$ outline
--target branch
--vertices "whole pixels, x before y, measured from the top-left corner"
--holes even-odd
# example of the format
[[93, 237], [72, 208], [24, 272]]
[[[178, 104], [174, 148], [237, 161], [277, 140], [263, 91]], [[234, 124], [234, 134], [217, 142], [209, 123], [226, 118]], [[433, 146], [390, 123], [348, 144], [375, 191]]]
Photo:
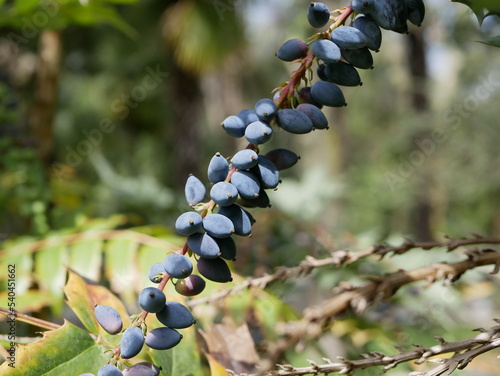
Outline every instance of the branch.
[[[399, 364], [415, 360], [417, 364], [421, 364], [429, 360], [429, 358], [438, 355], [450, 353], [456, 353], [450, 358], [445, 360], [439, 359], [432, 359], [433, 362], [441, 362], [443, 364], [428, 372], [412, 372], [409, 376], [437, 376], [445, 374], [448, 375], [456, 369], [463, 369], [469, 364], [471, 360], [479, 355], [496, 348], [500, 347], [500, 325], [492, 327], [489, 331], [482, 329], [475, 329], [483, 332], [475, 337], [454, 342], [446, 342], [442, 338], [436, 337], [441, 344], [427, 348], [415, 344], [416, 349], [412, 351], [404, 351], [397, 347], [399, 354], [389, 356], [378, 352], [361, 355], [365, 359], [349, 360], [338, 356], [339, 362], [334, 363], [327, 359], [327, 363], [320, 365], [310, 362], [312, 366], [306, 367], [294, 367], [290, 365], [277, 365], [281, 369], [266, 372], [265, 376], [289, 376], [339, 372], [341, 375], [346, 374], [351, 375], [357, 370], [378, 366], [383, 366], [383, 372], [395, 367]], [[500, 320], [496, 319], [497, 324]]]
[[[382, 258], [386, 255], [390, 253], [401, 255], [413, 249], [420, 248], [426, 250], [440, 247], [447, 248], [449, 252], [463, 246], [469, 245], [490, 244], [500, 244], [500, 238], [483, 237], [476, 235], [472, 238], [453, 239], [449, 238], [443, 241], [423, 242], [417, 242], [407, 239], [401, 244], [397, 246], [393, 246], [386, 244], [380, 244], [374, 245], [364, 251], [358, 252], [352, 252], [345, 250], [338, 250], [331, 252], [331, 256], [323, 259], [317, 259], [311, 256], [307, 256], [298, 266], [292, 267], [280, 267], [273, 273], [258, 277], [248, 279], [239, 285], [231, 289], [222, 290], [215, 293], [208, 297], [194, 299], [190, 300], [188, 304], [192, 307], [197, 305], [213, 303], [221, 299], [235, 295], [247, 289], [254, 287], [264, 289], [268, 284], [277, 280], [285, 280], [293, 276], [307, 275], [317, 268], [327, 266], [335, 266], [339, 267], [354, 263], [359, 260], [370, 256], [377, 255]], [[327, 248], [331, 248], [333, 246], [322, 244]]]
[[23, 322], [42, 328], [49, 330], [53, 330], [60, 329], [61, 325], [50, 322], [31, 316], [15, 311], [14, 313], [7, 309], [0, 306], [0, 313], [9, 319], [13, 317], [14, 320]]
[[483, 244], [500, 244], [500, 238], [485, 237], [473, 233], [473, 237], [469, 238], [454, 239], [447, 237], [445, 241], [417, 242], [407, 239], [399, 246], [391, 246], [383, 243], [373, 246], [373, 253], [384, 257], [386, 254], [391, 253], [401, 255], [412, 249], [419, 248], [424, 250], [428, 250], [439, 247], [443, 248], [447, 248], [448, 251], [452, 251], [462, 246], [478, 245]]
[[363, 286], [355, 287], [349, 285], [339, 286], [334, 297], [317, 306], [305, 309], [303, 319], [293, 322], [284, 324], [281, 329], [285, 335], [268, 348], [269, 362], [264, 369], [269, 370], [277, 363], [287, 349], [307, 339], [315, 339], [321, 335], [324, 328], [328, 327], [334, 317], [352, 308], [358, 313], [363, 311], [378, 298], [388, 299], [394, 295], [400, 287], [418, 281], [426, 281], [430, 284], [442, 279], [447, 283], [456, 282], [465, 271], [481, 266], [495, 265], [494, 273], [498, 272], [500, 265], [500, 253], [489, 249], [480, 251], [478, 250], [467, 253], [468, 259], [453, 263], [444, 263], [432, 264], [421, 268], [408, 271], [403, 270], [393, 273], [371, 278], [372, 282]]
[[338, 252], [333, 252], [331, 257], [323, 259], [316, 259], [311, 256], [307, 256], [298, 266], [292, 267], [279, 267], [273, 274], [269, 274], [259, 277], [248, 279], [234, 288], [220, 291], [213, 294], [205, 298], [199, 298], [190, 300], [188, 303], [191, 307], [203, 304], [211, 303], [229, 296], [232, 296], [252, 287], [263, 289], [270, 283], [279, 280], [285, 280], [293, 276], [306, 275], [316, 268], [333, 265], [338, 266], [343, 265], [347, 251], [336, 251]]

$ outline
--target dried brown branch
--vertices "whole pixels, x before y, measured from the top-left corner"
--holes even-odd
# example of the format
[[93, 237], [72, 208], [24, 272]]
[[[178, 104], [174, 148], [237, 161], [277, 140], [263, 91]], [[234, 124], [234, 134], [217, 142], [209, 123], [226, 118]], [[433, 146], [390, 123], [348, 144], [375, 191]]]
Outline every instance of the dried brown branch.
[[[395, 355], [387, 355], [377, 352], [362, 355], [363, 359], [351, 360], [340, 357], [338, 362], [333, 362], [327, 359], [324, 360], [328, 363], [319, 365], [312, 362], [310, 367], [294, 367], [290, 365], [278, 365], [279, 369], [266, 372], [265, 376], [290, 376], [314, 374], [326, 374], [337, 372], [342, 375], [345, 374], [351, 375], [357, 370], [378, 366], [383, 366], [383, 372], [396, 367], [398, 364], [415, 360], [415, 363], [420, 364], [430, 360], [431, 357], [443, 354], [454, 353], [453, 356], [447, 359], [431, 359], [432, 362], [443, 363], [429, 372], [412, 372], [409, 376], [431, 376], [448, 375], [456, 369], [463, 369], [477, 356], [496, 348], [500, 348], [500, 325], [496, 325], [487, 331], [483, 329], [476, 329], [482, 332], [474, 337], [454, 342], [446, 342], [441, 338], [437, 338], [441, 344], [426, 348], [422, 346], [416, 345], [414, 350], [410, 351], [404, 351], [398, 347], [399, 353]], [[495, 322], [500, 323], [500, 319]]]
[[234, 288], [219, 291], [206, 298], [200, 298], [194, 299], [189, 302], [190, 306], [212, 303], [224, 298], [235, 295], [247, 289], [254, 287], [263, 289], [269, 284], [277, 280], [285, 280], [293, 276], [308, 275], [313, 269], [326, 266], [334, 266], [338, 267], [351, 264], [363, 258], [375, 255], [383, 257], [388, 254], [391, 253], [400, 255], [414, 249], [420, 248], [425, 250], [429, 250], [435, 248], [447, 248], [449, 252], [462, 246], [466, 246], [484, 244], [500, 244], [500, 238], [484, 237], [477, 235], [471, 238], [454, 239], [448, 238], [444, 241], [422, 242], [416, 242], [408, 239], [398, 246], [393, 246], [386, 244], [377, 244], [363, 251], [357, 252], [352, 252], [345, 250], [338, 250], [331, 252], [331, 256], [323, 259], [318, 259], [308, 256], [298, 266], [292, 267], [280, 267], [273, 273], [258, 277], [248, 279]]
[[353, 309], [359, 313], [366, 309], [369, 304], [380, 298], [387, 299], [394, 295], [400, 287], [418, 281], [426, 281], [430, 284], [442, 279], [446, 283], [451, 283], [459, 279], [461, 275], [467, 271], [480, 266], [495, 265], [493, 272], [497, 272], [500, 264], [500, 252], [489, 249], [468, 252], [467, 259], [453, 263], [438, 263], [408, 271], [404, 270], [372, 278], [371, 282], [362, 286], [356, 287], [345, 285], [337, 288], [334, 296], [330, 299], [317, 306], [306, 309], [301, 320], [284, 324], [280, 329], [284, 336], [269, 346], [267, 363], [262, 369], [269, 370], [277, 363], [287, 349], [300, 343], [307, 339], [317, 339], [335, 317], [349, 309]]
[[322, 259], [316, 259], [310, 256], [309, 256], [297, 266], [293, 267], [280, 267], [272, 274], [267, 274], [263, 276], [249, 279], [231, 289], [219, 291], [206, 298], [200, 298], [189, 301], [189, 306], [194, 306], [202, 304], [212, 303], [220, 299], [238, 294], [246, 289], [253, 287], [264, 289], [268, 284], [277, 280], [286, 280], [292, 276], [307, 275], [314, 269], [319, 267], [332, 265], [339, 266], [343, 264], [347, 252], [343, 251], [333, 252], [331, 257]]
[[425, 250], [429, 250], [435, 248], [447, 248], [448, 252], [463, 246], [467, 246], [485, 244], [500, 244], [500, 238], [488, 237], [484, 237], [473, 233], [473, 237], [457, 239], [447, 238], [443, 241], [417, 242], [407, 239], [399, 246], [393, 246], [385, 244], [374, 245], [372, 253], [382, 256], [382, 257], [389, 253], [397, 254], [400, 255], [412, 249], [419, 248]]

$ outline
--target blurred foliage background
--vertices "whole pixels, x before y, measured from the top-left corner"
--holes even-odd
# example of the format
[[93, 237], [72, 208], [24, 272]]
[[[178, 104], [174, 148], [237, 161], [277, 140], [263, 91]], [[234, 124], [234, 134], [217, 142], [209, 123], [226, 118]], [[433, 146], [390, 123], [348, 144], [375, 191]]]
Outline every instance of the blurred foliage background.
[[[272, 90], [286, 80], [294, 66], [281, 62], [273, 55], [285, 39], [309, 37], [313, 32], [304, 18], [308, 1], [117, 0], [0, 1], [0, 201], [0, 236], [5, 246], [95, 228], [135, 229], [172, 240], [171, 227], [178, 215], [187, 210], [182, 187], [190, 172], [205, 180], [207, 160], [217, 151], [228, 157], [245, 144], [226, 135], [218, 126], [225, 117], [252, 106], [259, 98], [272, 96]], [[255, 209], [257, 223], [252, 239], [239, 239], [240, 252], [233, 268], [243, 275], [259, 274], [282, 265], [295, 265], [308, 254], [320, 257], [329, 253], [325, 243], [357, 250], [379, 241], [399, 242], [404, 237], [420, 240], [440, 239], [445, 235], [460, 237], [475, 233], [493, 235], [500, 234], [500, 195], [498, 111], [500, 96], [500, 55], [495, 48], [472, 41], [499, 34], [499, 17], [488, 17], [481, 27], [468, 7], [441, 0], [427, 1], [426, 23], [405, 36], [384, 31], [382, 50], [375, 55], [375, 69], [361, 72], [363, 87], [346, 88], [347, 108], [326, 110], [332, 128], [303, 136], [291, 136], [278, 131], [266, 148], [287, 147], [303, 156], [299, 164], [283, 174], [283, 184], [270, 195], [273, 206], [270, 210]], [[394, 332], [406, 344], [429, 341], [433, 335], [447, 334], [446, 340], [464, 338], [474, 326], [487, 326], [498, 310], [497, 278], [474, 272], [454, 288], [408, 289], [389, 304], [377, 307], [362, 317], [348, 317], [324, 338], [321, 355], [341, 338], [343, 344], [335, 350], [359, 355], [361, 349], [385, 351], [394, 344]], [[435, 251], [392, 258], [381, 263], [365, 262], [337, 272], [322, 270], [309, 277], [276, 288], [275, 293], [298, 310], [331, 294], [330, 288], [342, 279], [357, 281], [357, 275], [419, 266], [433, 261], [452, 260], [456, 256]], [[109, 281], [110, 274], [98, 272], [91, 277]], [[45, 300], [35, 311], [54, 305], [52, 300]], [[328, 1], [331, 10], [347, 2]], [[59, 321], [59, 310], [47, 314]], [[478, 282], [472, 292], [469, 282]]]

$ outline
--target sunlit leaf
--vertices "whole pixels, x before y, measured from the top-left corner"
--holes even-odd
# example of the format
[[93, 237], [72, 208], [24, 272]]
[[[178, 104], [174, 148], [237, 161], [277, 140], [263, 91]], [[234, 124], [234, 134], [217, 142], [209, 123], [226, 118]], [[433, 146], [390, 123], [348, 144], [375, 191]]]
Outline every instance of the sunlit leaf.
[[129, 323], [128, 314], [124, 305], [113, 293], [103, 286], [89, 282], [75, 272], [70, 269], [68, 281], [64, 289], [69, 305], [88, 330], [92, 333], [104, 332], [98, 324], [94, 312], [95, 305], [100, 304], [110, 306], [116, 309], [122, 318], [126, 327]]
[[8, 376], [49, 376], [76, 375], [87, 372], [92, 372], [96, 373], [99, 368], [108, 361], [108, 357], [104, 355], [104, 348], [96, 344], [93, 338], [85, 331], [66, 321], [63, 326], [56, 330], [44, 332], [43, 338], [35, 342], [25, 345], [19, 345], [16, 355], [15, 364], [15, 368], [10, 368], [8, 362], [4, 362], [0, 367], [0, 374]]
[[166, 250], [156, 248], [149, 246], [142, 246], [139, 251], [139, 261], [137, 265], [139, 270], [139, 274], [141, 278], [141, 284], [142, 286], [151, 284], [148, 275], [149, 270], [152, 264], [159, 262], [163, 262], [165, 258], [166, 254]]
[[[27, 290], [22, 293], [18, 293], [16, 284], [16, 296], [15, 300], [16, 304], [16, 310], [20, 312], [24, 312], [37, 311], [44, 307], [51, 306], [54, 304], [59, 303], [60, 298], [52, 296], [51, 294], [46, 291], [36, 290]], [[2, 291], [0, 294], [0, 302], [7, 302], [8, 295], [8, 291]]]
[[[33, 278], [33, 258], [31, 253], [29, 253], [29, 244], [21, 244], [13, 248], [9, 248], [0, 254], [0, 266], [1, 270], [7, 270], [9, 264], [15, 266], [16, 293], [20, 295], [27, 291], [31, 286]], [[2, 285], [6, 285], [7, 273], [1, 273], [0, 278]]]
[[69, 250], [69, 267], [85, 277], [94, 280], [99, 280], [101, 267], [103, 240], [88, 240], [74, 243]]
[[215, 357], [210, 354], [206, 353], [208, 354], [205, 354], [209, 363], [210, 369], [210, 376], [229, 376], [229, 374], [225, 367], [220, 364], [215, 358]]
[[[67, 254], [65, 245], [56, 245], [38, 250], [35, 255], [35, 277], [40, 289], [49, 291], [54, 297], [61, 298], [63, 294], [62, 289], [64, 286], [66, 279], [66, 271], [65, 266], [67, 263]], [[52, 306], [51, 308], [58, 314], [62, 308], [62, 300], [59, 300], [59, 303]]]
[[110, 282], [112, 290], [121, 295], [127, 303], [133, 303], [135, 300], [134, 288], [141, 288], [136, 285], [136, 255], [138, 247], [137, 243], [130, 240], [118, 239], [108, 240], [105, 249], [105, 257], [106, 261], [105, 268], [105, 273], [107, 278]]
[[68, 281], [64, 289], [68, 304], [86, 328], [92, 333], [99, 333], [99, 326], [94, 314], [94, 308], [96, 303], [92, 297], [89, 290], [88, 285], [83, 278], [76, 273], [70, 270]]

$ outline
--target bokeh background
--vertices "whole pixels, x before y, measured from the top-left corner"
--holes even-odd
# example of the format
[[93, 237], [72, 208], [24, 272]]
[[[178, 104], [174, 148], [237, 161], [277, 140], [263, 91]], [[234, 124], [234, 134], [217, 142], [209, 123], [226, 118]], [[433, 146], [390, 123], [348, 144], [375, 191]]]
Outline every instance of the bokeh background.
[[[0, 235], [3, 248], [90, 229], [136, 229], [157, 237], [173, 238], [172, 225], [179, 214], [189, 209], [184, 201], [183, 185], [191, 172], [205, 181], [208, 159], [217, 151], [228, 157], [246, 144], [224, 134], [219, 122], [264, 97], [272, 97], [272, 90], [284, 82], [296, 66], [280, 61], [273, 55], [286, 39], [307, 37], [314, 33], [305, 18], [308, 1], [248, 1], [72, 0], [52, 2], [26, 1], [1, 1], [0, 36]], [[477, 41], [500, 33], [499, 17], [487, 17], [482, 26], [467, 6], [442, 0], [428, 0], [425, 24], [405, 35], [384, 31], [381, 51], [374, 55], [375, 69], [360, 72], [363, 86], [344, 89], [348, 107], [326, 110], [331, 129], [300, 136], [276, 132], [266, 149], [286, 147], [301, 155], [300, 163], [282, 174], [283, 183], [270, 196], [273, 208], [253, 210], [257, 222], [252, 239], [239, 239], [239, 253], [233, 270], [245, 276], [270, 272], [280, 265], [295, 266], [307, 255], [323, 258], [332, 248], [361, 250], [382, 240], [397, 244], [406, 237], [423, 241], [480, 234], [500, 235], [500, 138], [498, 114], [500, 99], [500, 51]], [[349, 316], [302, 358], [357, 354], [369, 350], [389, 351], [394, 342], [434, 344], [432, 335], [443, 335], [448, 341], [468, 337], [475, 326], [489, 327], [498, 311], [498, 278], [481, 271], [469, 274], [453, 287], [407, 288], [389, 303], [380, 304], [361, 317]], [[331, 294], [331, 288], [342, 279], [359, 282], [358, 276], [460, 259], [460, 255], [437, 250], [390, 258], [381, 262], [367, 261], [342, 270], [321, 270], [308, 277], [274, 287], [278, 296], [299, 311]], [[25, 310], [59, 322], [65, 309], [51, 298], [37, 296], [36, 304], [26, 304]], [[61, 295], [58, 283], [46, 285], [29, 262], [25, 271], [33, 270], [33, 277], [20, 287], [24, 292], [46, 289]], [[495, 375], [491, 358], [477, 359], [475, 368], [462, 374]], [[103, 259], [86, 276], [114, 286]], [[134, 299], [122, 285], [117, 291], [133, 307]], [[66, 249], [56, 252], [61, 269], [67, 260]], [[331, 10], [348, 2], [326, 1]]]

